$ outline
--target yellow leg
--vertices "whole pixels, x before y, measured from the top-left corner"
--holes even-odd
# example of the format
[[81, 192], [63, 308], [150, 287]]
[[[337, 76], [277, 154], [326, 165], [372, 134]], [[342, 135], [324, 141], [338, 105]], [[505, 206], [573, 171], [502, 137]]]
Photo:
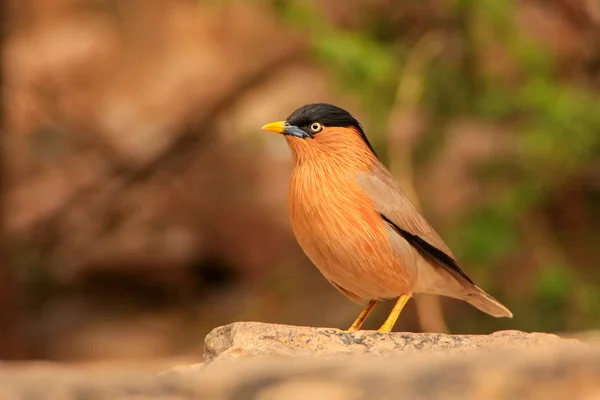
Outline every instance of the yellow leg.
[[360, 330], [364, 322], [369, 315], [378, 303], [378, 300], [371, 300], [360, 314], [358, 317], [347, 331], [348, 332], [354, 332]]
[[391, 332], [401, 312], [408, 301], [411, 297], [411, 294], [409, 294], [400, 296], [398, 300], [383, 325], [379, 328], [378, 332]]

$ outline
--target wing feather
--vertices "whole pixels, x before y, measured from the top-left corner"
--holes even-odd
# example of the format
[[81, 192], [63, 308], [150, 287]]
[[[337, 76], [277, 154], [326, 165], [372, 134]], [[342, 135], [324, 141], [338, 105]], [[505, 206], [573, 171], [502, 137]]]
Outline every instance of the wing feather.
[[457, 264], [454, 256], [448, 246], [408, 199], [396, 181], [382, 164], [375, 171], [362, 173], [357, 176], [357, 182], [373, 200], [383, 220], [392, 226], [395, 231], [420, 252], [423, 256], [457, 276], [465, 279], [470, 283], [474, 283]]

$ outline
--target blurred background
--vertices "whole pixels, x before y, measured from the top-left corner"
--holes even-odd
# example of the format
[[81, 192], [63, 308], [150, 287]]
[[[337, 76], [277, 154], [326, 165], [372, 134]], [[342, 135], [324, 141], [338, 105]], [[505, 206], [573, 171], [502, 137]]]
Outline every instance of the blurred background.
[[[292, 165], [289, 151], [282, 137], [259, 130], [264, 123], [284, 118], [301, 104], [326, 101], [349, 109], [364, 125], [375, 150], [454, 251], [461, 265], [479, 285], [498, 298], [516, 314], [513, 320], [496, 320], [459, 301], [423, 296], [408, 304], [395, 330], [482, 333], [503, 329], [568, 333], [600, 329], [600, 48], [600, 2], [594, 0], [510, 1], [484, 0], [331, 0], [325, 1], [275, 0], [233, 1], [153, 0], [7, 0], [3, 13], [2, 245], [0, 269], [0, 359], [42, 359], [63, 361], [138, 360], [185, 356], [201, 360], [203, 336], [216, 326], [242, 320], [347, 328], [361, 310], [331, 287], [302, 253], [290, 230], [287, 212], [287, 184]], [[365, 327], [378, 328], [394, 302], [377, 308]]]

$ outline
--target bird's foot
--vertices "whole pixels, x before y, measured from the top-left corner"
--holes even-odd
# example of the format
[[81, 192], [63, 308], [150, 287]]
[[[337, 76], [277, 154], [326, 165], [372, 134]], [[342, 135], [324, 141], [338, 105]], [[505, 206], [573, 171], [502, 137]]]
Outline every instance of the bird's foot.
[[408, 301], [411, 297], [411, 294], [407, 294], [399, 297], [398, 301], [393, 308], [390, 314], [382, 326], [378, 330], [378, 332], [387, 333], [391, 332], [401, 312]]
[[374, 309], [378, 302], [378, 300], [371, 300], [366, 306], [358, 317], [353, 323], [345, 332], [355, 332], [359, 330], [368, 316], [372, 311]]
[[391, 332], [393, 328], [393, 324], [384, 323], [381, 327], [377, 330], [378, 332], [387, 333]]

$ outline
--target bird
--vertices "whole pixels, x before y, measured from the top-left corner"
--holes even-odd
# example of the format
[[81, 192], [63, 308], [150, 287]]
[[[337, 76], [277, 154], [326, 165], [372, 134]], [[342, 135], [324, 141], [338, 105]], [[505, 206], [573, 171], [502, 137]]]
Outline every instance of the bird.
[[512, 312], [493, 297], [477, 286], [469, 276], [459, 267], [453, 253], [441, 237], [408, 199], [401, 187], [383, 164], [370, 143], [361, 124], [347, 111], [330, 103], [311, 103], [299, 107], [284, 120], [265, 124], [261, 129], [283, 135], [291, 152], [293, 163], [288, 192], [288, 206], [291, 228], [299, 245], [310, 260], [333, 286], [349, 299], [365, 307], [346, 332], [357, 332], [378, 303], [384, 300], [398, 299], [378, 332], [391, 332], [402, 310], [412, 296], [418, 293], [439, 295], [463, 300], [491, 316], [512, 318]]

